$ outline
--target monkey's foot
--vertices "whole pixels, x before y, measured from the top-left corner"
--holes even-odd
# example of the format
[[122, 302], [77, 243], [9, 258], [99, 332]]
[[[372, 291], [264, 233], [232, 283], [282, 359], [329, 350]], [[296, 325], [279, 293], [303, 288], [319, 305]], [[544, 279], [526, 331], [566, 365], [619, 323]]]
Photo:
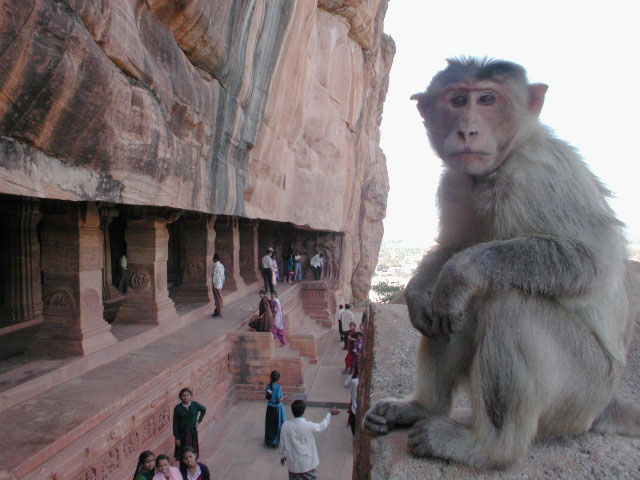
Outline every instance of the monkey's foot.
[[409, 438], [408, 445], [412, 454], [418, 457], [433, 456], [437, 456], [435, 447], [437, 440], [437, 433], [433, 427], [434, 422], [430, 420], [425, 420], [417, 423], [409, 433]]
[[386, 434], [388, 431], [396, 426], [410, 426], [421, 420], [425, 419], [428, 415], [425, 409], [416, 401], [412, 401], [393, 399], [380, 401], [367, 412], [364, 423], [364, 426], [376, 434]]
[[434, 416], [422, 421], [418, 422], [410, 432], [408, 444], [410, 450], [417, 458], [426, 456], [452, 460], [480, 469], [489, 468], [503, 468], [509, 465], [511, 461], [508, 452], [501, 451], [502, 458], [501, 463], [497, 463], [483, 456], [477, 441], [469, 428], [446, 416]]

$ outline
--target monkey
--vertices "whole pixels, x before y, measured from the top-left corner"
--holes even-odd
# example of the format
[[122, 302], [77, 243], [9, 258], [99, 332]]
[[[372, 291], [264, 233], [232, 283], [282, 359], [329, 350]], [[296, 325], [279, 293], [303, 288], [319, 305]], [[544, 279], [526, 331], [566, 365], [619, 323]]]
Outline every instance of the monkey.
[[[573, 146], [556, 137], [539, 119], [548, 85], [528, 82], [525, 68], [510, 61], [465, 57], [446, 60], [449, 66], [435, 75], [425, 92], [414, 95], [430, 144], [444, 166], [437, 193], [439, 228], [436, 247], [424, 257], [404, 291], [410, 322], [421, 333], [415, 389], [409, 398], [381, 400], [366, 413], [363, 426], [380, 435], [395, 427], [411, 427], [408, 444], [414, 456], [448, 459], [479, 469], [511, 469], [524, 459], [534, 438], [590, 431], [640, 437], [640, 409], [614, 396], [625, 364], [635, 318], [632, 281], [622, 224], [605, 200], [612, 194], [588, 168]], [[471, 425], [464, 425], [449, 417], [455, 391], [467, 383], [473, 407]]]

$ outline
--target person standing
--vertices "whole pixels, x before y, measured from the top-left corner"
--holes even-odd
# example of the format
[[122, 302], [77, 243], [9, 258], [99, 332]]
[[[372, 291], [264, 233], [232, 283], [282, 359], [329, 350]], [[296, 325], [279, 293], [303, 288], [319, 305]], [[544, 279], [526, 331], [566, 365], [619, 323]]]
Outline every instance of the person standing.
[[320, 280], [320, 279], [322, 275], [322, 268], [324, 265], [324, 255], [321, 253], [317, 253], [317, 254], [313, 256], [310, 262], [311, 266], [314, 268], [315, 278], [316, 280]]
[[173, 434], [175, 438], [175, 449], [174, 456], [177, 461], [182, 462], [185, 447], [192, 447], [197, 454], [199, 450], [197, 426], [201, 423], [206, 413], [206, 408], [198, 402], [192, 401], [192, 391], [188, 388], [184, 388], [179, 392], [179, 397], [181, 401], [174, 409], [173, 422]]
[[294, 257], [295, 267], [294, 266], [295, 270], [294, 280], [296, 281], [300, 281], [303, 279], [302, 272], [302, 253], [298, 250], [297, 250]]
[[223, 317], [223, 301], [221, 293], [225, 280], [225, 269], [218, 254], [214, 254], [213, 259], [213, 270], [212, 287], [215, 304], [215, 310], [212, 316], [215, 317]]
[[358, 405], [357, 400], [358, 388], [359, 384], [358, 373], [359, 365], [356, 363], [347, 377], [345, 381], [344, 386], [350, 390], [351, 394], [351, 401], [349, 409], [349, 414], [347, 424], [351, 427], [352, 435], [355, 435], [355, 429], [357, 409]]
[[287, 255], [285, 262], [285, 282], [294, 282], [295, 259], [291, 251]]
[[273, 282], [273, 278], [274, 266], [273, 261], [274, 249], [270, 247], [267, 249], [267, 253], [262, 259], [262, 273], [264, 281], [264, 290], [268, 292], [274, 292]]
[[289, 480], [313, 480], [318, 478], [316, 469], [319, 464], [319, 460], [313, 433], [324, 431], [329, 425], [331, 415], [336, 415], [340, 412], [334, 406], [320, 423], [311, 422], [303, 418], [307, 403], [303, 400], [296, 400], [290, 405], [295, 419], [286, 421], [282, 427], [280, 449], [281, 464], [288, 463]]
[[286, 322], [282, 308], [282, 304], [280, 300], [277, 296], [277, 292], [274, 290], [271, 294], [271, 304], [273, 315], [273, 331], [274, 337], [280, 341], [282, 346], [286, 345]]
[[276, 447], [280, 443], [281, 433], [281, 428], [286, 419], [286, 414], [283, 403], [286, 397], [283, 394], [281, 386], [277, 383], [280, 378], [280, 372], [275, 370], [270, 373], [270, 382], [266, 388], [265, 396], [268, 402], [265, 419], [265, 444], [269, 446]]
[[[345, 309], [342, 315], [342, 325], [351, 325], [351, 323], [355, 323], [355, 318], [353, 312], [349, 309], [351, 308], [350, 304], [345, 304]], [[351, 331], [343, 331], [344, 333], [343, 337], [344, 343], [344, 350], [348, 350], [348, 335]]]
[[120, 280], [118, 285], [118, 289], [121, 294], [126, 294], [127, 290], [127, 286], [128, 272], [127, 273], [128, 265], [127, 256], [123, 254], [120, 258], [119, 263], [120, 268], [121, 272]]
[[343, 329], [343, 324], [342, 320], [344, 311], [345, 311], [344, 307], [341, 303], [339, 306], [338, 318], [339, 336], [339, 340], [340, 342], [344, 341], [344, 336], [345, 338], [346, 333]]

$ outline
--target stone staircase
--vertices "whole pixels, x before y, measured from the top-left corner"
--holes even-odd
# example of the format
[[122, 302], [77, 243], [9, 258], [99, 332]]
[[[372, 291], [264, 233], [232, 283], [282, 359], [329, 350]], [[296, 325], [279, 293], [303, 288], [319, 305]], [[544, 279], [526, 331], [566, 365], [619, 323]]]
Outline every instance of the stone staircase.
[[331, 328], [332, 320], [329, 310], [331, 292], [324, 282], [303, 282], [296, 284], [286, 284], [278, 285], [279, 294], [287, 324], [287, 345], [281, 346], [270, 333], [252, 332], [245, 321], [237, 332], [229, 333], [229, 338], [233, 344], [230, 365], [235, 381], [235, 398], [253, 400], [264, 399], [264, 387], [269, 381], [270, 372], [277, 369], [281, 374], [280, 384], [284, 387], [288, 400], [306, 399], [319, 371], [318, 362], [318, 339]]

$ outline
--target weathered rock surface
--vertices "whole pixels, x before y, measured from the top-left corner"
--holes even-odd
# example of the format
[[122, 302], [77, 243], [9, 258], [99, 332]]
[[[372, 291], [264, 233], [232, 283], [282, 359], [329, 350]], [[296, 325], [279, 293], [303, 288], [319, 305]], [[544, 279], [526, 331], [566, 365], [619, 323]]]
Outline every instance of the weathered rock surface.
[[[361, 453], [368, 456], [371, 464], [370, 479], [445, 479], [449, 478], [478, 480], [501, 479], [637, 479], [640, 474], [640, 440], [614, 435], [602, 435], [590, 433], [541, 440], [534, 443], [522, 465], [505, 472], [485, 472], [475, 471], [454, 462], [412, 457], [407, 446], [407, 429], [400, 429], [383, 436], [370, 438], [370, 449]], [[412, 392], [416, 370], [416, 357], [420, 335], [411, 327], [405, 305], [380, 304], [375, 321], [374, 364], [371, 380], [371, 405], [382, 398], [406, 396]], [[628, 362], [619, 390], [619, 396], [637, 402], [640, 396], [640, 324], [638, 324], [628, 357]], [[470, 399], [465, 392], [461, 392], [454, 401], [453, 416], [463, 422], [471, 423]]]
[[342, 282], [344, 296], [365, 297], [379, 249], [388, 187], [385, 159], [379, 145], [379, 125], [394, 48], [392, 40], [381, 31], [387, 0], [313, 1], [275, 0], [185, 0], [177, 3], [169, 0], [0, 0], [0, 193], [70, 200], [97, 200], [117, 203], [164, 206], [204, 212], [290, 222], [299, 226], [345, 234]]

